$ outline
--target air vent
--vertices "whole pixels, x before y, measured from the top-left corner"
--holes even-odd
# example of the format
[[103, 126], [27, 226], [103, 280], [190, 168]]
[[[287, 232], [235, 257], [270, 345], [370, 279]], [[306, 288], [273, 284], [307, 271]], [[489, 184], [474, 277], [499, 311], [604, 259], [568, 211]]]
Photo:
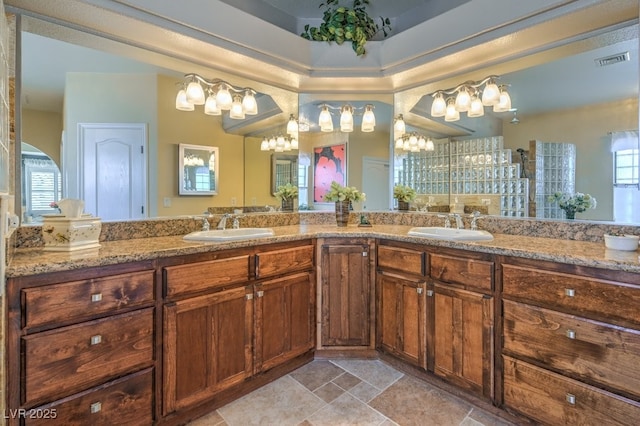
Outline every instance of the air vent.
[[612, 55], [605, 57], [595, 59], [596, 66], [605, 66], [610, 65], [621, 62], [630, 61], [630, 56], [628, 51], [626, 52], [620, 53]]

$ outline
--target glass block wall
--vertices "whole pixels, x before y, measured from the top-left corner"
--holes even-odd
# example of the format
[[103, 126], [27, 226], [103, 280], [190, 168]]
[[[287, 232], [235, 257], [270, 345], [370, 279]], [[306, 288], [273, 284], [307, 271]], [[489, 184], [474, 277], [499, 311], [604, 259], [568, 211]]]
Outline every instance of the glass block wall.
[[563, 210], [559, 208], [557, 203], [548, 201], [549, 196], [556, 192], [569, 193], [575, 193], [576, 148], [575, 144], [567, 143], [554, 143], [535, 141], [536, 181], [536, 217], [541, 218], [555, 218], [564, 219], [565, 215]]

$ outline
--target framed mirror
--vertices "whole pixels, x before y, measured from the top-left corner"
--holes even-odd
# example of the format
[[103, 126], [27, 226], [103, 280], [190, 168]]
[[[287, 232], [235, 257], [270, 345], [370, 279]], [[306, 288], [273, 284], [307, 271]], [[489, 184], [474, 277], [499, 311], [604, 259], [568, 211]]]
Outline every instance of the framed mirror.
[[298, 155], [272, 154], [271, 159], [271, 192], [272, 194], [276, 192], [278, 187], [289, 183], [295, 186], [298, 185]]
[[179, 178], [179, 195], [217, 195], [218, 191], [219, 165], [219, 155], [218, 148], [205, 146], [185, 144], [179, 144], [179, 168], [178, 172]]

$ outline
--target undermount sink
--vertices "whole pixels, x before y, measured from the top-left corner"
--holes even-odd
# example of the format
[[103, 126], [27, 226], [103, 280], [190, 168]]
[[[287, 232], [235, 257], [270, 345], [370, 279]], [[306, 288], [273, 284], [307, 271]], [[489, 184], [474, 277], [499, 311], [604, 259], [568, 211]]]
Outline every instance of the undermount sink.
[[184, 240], [193, 241], [216, 242], [222, 242], [266, 237], [275, 235], [273, 229], [269, 228], [234, 228], [221, 230], [219, 229], [204, 231], [196, 231], [188, 234], [183, 237]]
[[493, 239], [493, 235], [487, 231], [483, 230], [458, 229], [454, 228], [436, 227], [415, 227], [408, 230], [408, 235], [444, 240], [459, 241], [470, 241], [491, 240]]

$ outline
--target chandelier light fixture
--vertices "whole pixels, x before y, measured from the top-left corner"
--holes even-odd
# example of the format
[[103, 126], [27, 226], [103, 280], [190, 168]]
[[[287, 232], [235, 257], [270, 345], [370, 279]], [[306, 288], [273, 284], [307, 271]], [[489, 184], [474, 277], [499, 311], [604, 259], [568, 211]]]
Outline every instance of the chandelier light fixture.
[[279, 134], [268, 137], [264, 137], [261, 143], [260, 148], [261, 151], [265, 151], [286, 152], [298, 149], [299, 145], [297, 137], [286, 135]]
[[345, 104], [340, 107], [336, 107], [327, 104], [318, 105], [321, 110], [318, 120], [318, 124], [322, 132], [331, 132], [334, 130], [332, 114], [331, 110], [340, 110], [340, 132], [353, 132], [354, 128], [354, 115], [360, 115], [359, 111], [363, 110], [362, 116], [361, 129], [362, 132], [374, 132], [376, 122], [373, 110], [375, 105], [369, 104], [362, 107], [355, 107], [349, 104]]
[[406, 133], [401, 136], [395, 138], [395, 149], [400, 150], [413, 152], [426, 151], [434, 151], [435, 147], [433, 140], [429, 137], [428, 138], [416, 132]]
[[184, 81], [176, 97], [175, 105], [176, 109], [183, 111], [195, 111], [195, 105], [204, 105], [204, 113], [208, 115], [221, 115], [223, 111], [229, 111], [230, 118], [235, 119], [243, 119], [248, 115], [256, 115], [258, 112], [258, 106], [255, 98], [256, 92], [250, 88], [239, 88], [219, 79], [208, 80], [195, 73], [190, 73], [184, 75]]
[[479, 81], [468, 81], [459, 85], [455, 88], [443, 90], [439, 90], [431, 94], [433, 98], [431, 109], [431, 117], [444, 117], [444, 120], [448, 122], [458, 121], [460, 118], [460, 113], [466, 112], [468, 117], [480, 117], [484, 115], [484, 107], [492, 107], [494, 112], [506, 112], [511, 110], [511, 99], [507, 90], [508, 84], [497, 85], [495, 81], [501, 77], [495, 75], [491, 75]]

